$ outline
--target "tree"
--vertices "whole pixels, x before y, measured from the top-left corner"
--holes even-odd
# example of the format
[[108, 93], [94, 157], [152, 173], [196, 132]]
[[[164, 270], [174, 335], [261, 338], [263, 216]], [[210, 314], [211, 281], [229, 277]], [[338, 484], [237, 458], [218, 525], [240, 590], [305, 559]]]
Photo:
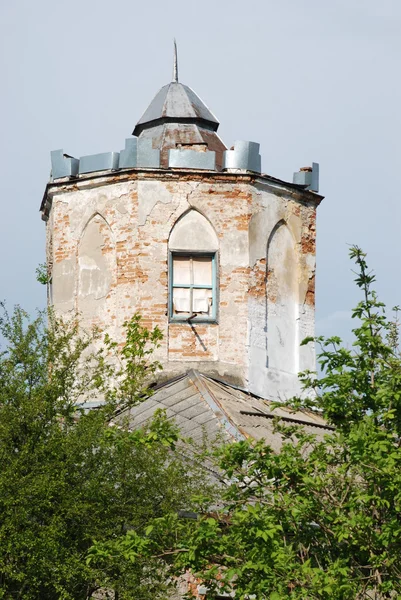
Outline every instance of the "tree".
[[314, 392], [308, 398], [293, 400], [293, 408], [319, 411], [336, 430], [321, 441], [294, 428], [277, 424], [284, 438], [282, 449], [276, 455], [266, 443], [241, 442], [222, 448], [218, 456], [220, 467], [230, 483], [223, 493], [221, 504], [216, 513], [204, 515], [183, 538], [179, 564], [196, 572], [210, 586], [211, 594], [234, 589], [236, 598], [267, 598], [332, 599], [393, 598], [401, 595], [401, 362], [398, 346], [397, 324], [387, 319], [384, 309], [371, 287], [375, 279], [368, 271], [365, 254], [356, 246], [350, 252], [358, 267], [356, 282], [364, 296], [352, 314], [358, 323], [354, 331], [355, 339], [352, 350], [344, 347], [338, 337], [316, 339], [320, 347], [319, 362], [323, 371], [320, 380], [312, 373], [303, 374], [304, 385]]
[[322, 376], [304, 372], [302, 379], [311, 392], [308, 398], [296, 399], [292, 402], [293, 409], [317, 411], [336, 429], [321, 440], [277, 421], [276, 425], [283, 437], [282, 449], [276, 454], [266, 443], [249, 440], [222, 447], [215, 456], [227, 485], [222, 488], [218, 505], [205, 494], [203, 498], [204, 514], [196, 521], [156, 519], [147, 534], [140, 539], [124, 537], [114, 543], [115, 554], [150, 556], [175, 552], [176, 574], [189, 570], [209, 587], [208, 598], [234, 590], [236, 599], [324, 599], [337, 600], [401, 597], [401, 360], [398, 347], [398, 324], [388, 319], [372, 288], [375, 278], [368, 270], [365, 256], [359, 248], [353, 247], [350, 254], [358, 266], [356, 282], [364, 296], [352, 314], [358, 323], [354, 330], [355, 340], [352, 349], [344, 347], [339, 338], [317, 339]]
[[[196, 488], [195, 479], [189, 472], [185, 460], [175, 451], [178, 431], [159, 414], [147, 428], [132, 432], [116, 415], [119, 409], [137, 402], [148, 393], [145, 382], [158, 367], [150, 354], [161, 338], [160, 330], [146, 331], [137, 315], [126, 325], [127, 341], [121, 351], [108, 337], [98, 353], [90, 350], [99, 334], [81, 335], [78, 322], [63, 323], [52, 315], [41, 314], [32, 321], [20, 307], [11, 316], [4, 310], [0, 322], [0, 338], [3, 342], [0, 362], [0, 598], [42, 599], [89, 599], [101, 588], [114, 591], [112, 597], [142, 599], [163, 597], [169, 584], [163, 574], [163, 564], [158, 560], [129, 563], [123, 560], [116, 564], [87, 559], [88, 549], [94, 544], [116, 539], [128, 530], [143, 533], [152, 519], [173, 514], [187, 505]], [[101, 397], [105, 400], [96, 409], [88, 410], [82, 402]]]

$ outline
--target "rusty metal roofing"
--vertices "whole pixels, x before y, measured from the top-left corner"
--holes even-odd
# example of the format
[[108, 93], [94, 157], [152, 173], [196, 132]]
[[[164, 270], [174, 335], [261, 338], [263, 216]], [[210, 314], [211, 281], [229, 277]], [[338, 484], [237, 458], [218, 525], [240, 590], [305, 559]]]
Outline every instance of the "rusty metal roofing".
[[145, 129], [159, 124], [168, 122], [179, 123], [194, 123], [215, 131], [218, 129], [219, 123], [215, 116], [191, 88], [178, 82], [173, 81], [160, 89], [141, 118], [136, 125], [132, 135], [138, 135]]
[[157, 409], [165, 410], [168, 418], [174, 420], [180, 429], [182, 435], [200, 441], [205, 434], [210, 440], [219, 435], [228, 441], [232, 441], [250, 438], [257, 440], [264, 439], [276, 452], [280, 448], [282, 441], [281, 435], [274, 431], [274, 417], [278, 417], [284, 422], [301, 427], [308, 433], [313, 433], [319, 438], [332, 429], [321, 416], [314, 413], [303, 411], [294, 412], [284, 406], [272, 409], [270, 402], [233, 387], [226, 383], [212, 379], [193, 369], [182, 376], [166, 382], [156, 389], [154, 394], [145, 401], [129, 410], [129, 421], [133, 428], [144, 425], [153, 415]]
[[223, 153], [227, 148], [216, 132], [204, 128], [195, 124], [183, 123], [178, 125], [173, 123], [168, 122], [163, 124], [155, 125], [151, 128], [143, 130], [140, 135], [140, 139], [147, 138], [151, 139], [153, 148], [160, 149], [160, 165], [164, 168], [168, 168], [168, 153], [170, 149], [183, 148], [191, 149], [191, 147], [204, 145], [207, 150], [216, 152], [216, 167], [219, 171], [222, 165]]

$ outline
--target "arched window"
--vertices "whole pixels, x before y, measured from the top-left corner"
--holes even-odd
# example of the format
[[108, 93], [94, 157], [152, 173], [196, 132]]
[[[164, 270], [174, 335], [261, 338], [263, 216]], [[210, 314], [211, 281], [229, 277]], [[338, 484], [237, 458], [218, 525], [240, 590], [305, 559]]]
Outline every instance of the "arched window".
[[190, 210], [177, 221], [171, 232], [169, 242], [169, 318], [171, 322], [194, 321], [215, 321], [217, 317], [217, 259], [218, 241], [214, 229], [204, 216], [195, 210]]

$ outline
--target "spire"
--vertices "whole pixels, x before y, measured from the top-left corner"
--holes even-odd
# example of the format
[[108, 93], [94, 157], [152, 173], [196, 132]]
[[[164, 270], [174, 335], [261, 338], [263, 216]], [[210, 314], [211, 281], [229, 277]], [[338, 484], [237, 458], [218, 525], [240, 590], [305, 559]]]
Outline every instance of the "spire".
[[175, 38], [174, 39], [174, 55], [173, 72], [173, 76], [172, 81], [176, 83], [178, 83], [178, 67], [177, 50], [177, 46]]
[[180, 83], [178, 79], [178, 69], [177, 46], [175, 38], [174, 40], [174, 57], [172, 78], [172, 82], [162, 87], [156, 95], [134, 128], [133, 135], [138, 136], [145, 130], [151, 129], [165, 123], [170, 123], [188, 125], [193, 124], [216, 132], [220, 124], [216, 118], [202, 101], [191, 88]]

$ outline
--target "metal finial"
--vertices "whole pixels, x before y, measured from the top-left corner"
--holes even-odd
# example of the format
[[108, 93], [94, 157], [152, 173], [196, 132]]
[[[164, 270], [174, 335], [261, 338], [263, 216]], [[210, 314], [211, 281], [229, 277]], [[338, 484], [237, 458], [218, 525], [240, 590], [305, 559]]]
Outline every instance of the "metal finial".
[[174, 39], [174, 55], [173, 74], [173, 82], [179, 83], [178, 82], [178, 67], [177, 50], [177, 46], [175, 38]]

